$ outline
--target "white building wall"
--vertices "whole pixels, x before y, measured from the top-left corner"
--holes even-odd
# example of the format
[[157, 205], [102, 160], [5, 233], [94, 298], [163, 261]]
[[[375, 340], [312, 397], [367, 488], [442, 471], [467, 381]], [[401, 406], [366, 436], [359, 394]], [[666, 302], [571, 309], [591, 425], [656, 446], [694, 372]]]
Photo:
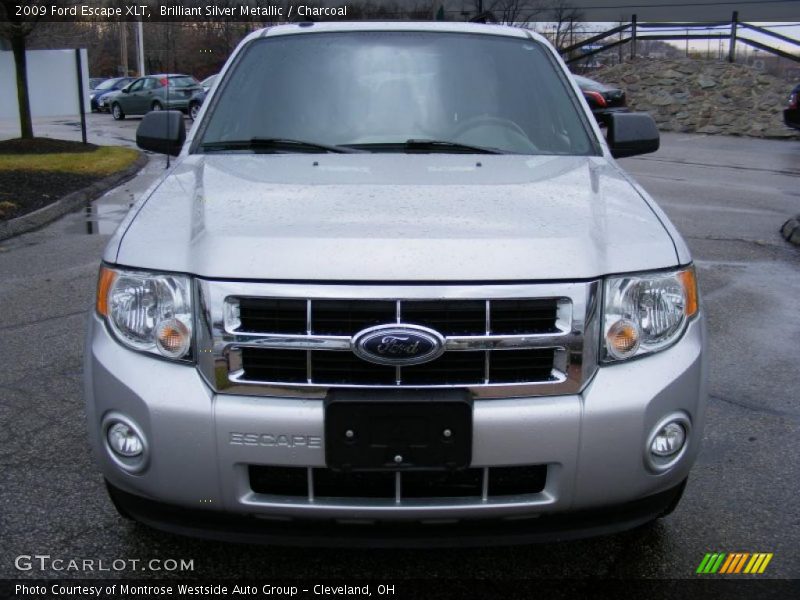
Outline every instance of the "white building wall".
[[[79, 112], [78, 80], [76, 70], [75, 49], [66, 50], [35, 50], [27, 52], [28, 87], [32, 117], [77, 116]], [[18, 110], [15, 68], [12, 51], [0, 51], [0, 119], [18, 119]], [[90, 113], [88, 81], [88, 58], [86, 49], [81, 49], [84, 92], [84, 111]]]

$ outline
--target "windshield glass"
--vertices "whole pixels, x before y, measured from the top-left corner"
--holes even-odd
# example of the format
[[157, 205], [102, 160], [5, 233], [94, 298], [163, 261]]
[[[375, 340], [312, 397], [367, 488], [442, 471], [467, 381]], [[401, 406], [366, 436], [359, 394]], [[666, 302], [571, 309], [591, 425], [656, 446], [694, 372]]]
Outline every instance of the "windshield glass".
[[95, 89], [96, 90], [105, 90], [110, 89], [120, 80], [118, 79], [109, 79], [100, 83]]
[[[351, 146], [366, 150], [403, 152], [409, 140], [439, 141], [524, 154], [557, 154], [586, 155], [598, 152], [562, 78], [540, 44], [535, 41], [491, 35], [429, 32], [344, 32], [277, 36], [251, 42], [225, 81], [203, 124], [198, 145], [258, 139], [285, 139], [337, 146]], [[447, 145], [441, 144], [433, 151], [448, 152]]]

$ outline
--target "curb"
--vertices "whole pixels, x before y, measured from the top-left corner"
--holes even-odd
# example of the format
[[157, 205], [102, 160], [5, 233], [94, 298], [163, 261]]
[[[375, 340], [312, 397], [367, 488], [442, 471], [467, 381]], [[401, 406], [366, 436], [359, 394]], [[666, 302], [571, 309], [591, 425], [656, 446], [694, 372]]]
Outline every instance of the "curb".
[[124, 170], [109, 176], [85, 188], [69, 194], [50, 204], [35, 211], [4, 222], [0, 222], [0, 241], [43, 227], [64, 215], [82, 207], [101, 196], [111, 189], [133, 178], [148, 162], [148, 157], [140, 152], [135, 161]]
[[791, 218], [784, 223], [781, 229], [781, 233], [784, 238], [791, 243], [797, 246], [800, 246], [800, 214], [795, 217]]

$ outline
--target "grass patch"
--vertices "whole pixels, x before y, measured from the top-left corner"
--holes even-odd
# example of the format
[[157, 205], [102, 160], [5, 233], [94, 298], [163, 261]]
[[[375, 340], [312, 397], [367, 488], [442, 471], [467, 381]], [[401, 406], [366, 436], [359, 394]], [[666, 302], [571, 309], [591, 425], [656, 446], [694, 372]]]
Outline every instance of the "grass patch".
[[139, 153], [134, 149], [115, 146], [103, 146], [89, 152], [69, 152], [38, 154], [0, 154], [0, 171], [12, 171], [61, 173], [94, 177], [104, 177], [129, 167], [136, 159]]

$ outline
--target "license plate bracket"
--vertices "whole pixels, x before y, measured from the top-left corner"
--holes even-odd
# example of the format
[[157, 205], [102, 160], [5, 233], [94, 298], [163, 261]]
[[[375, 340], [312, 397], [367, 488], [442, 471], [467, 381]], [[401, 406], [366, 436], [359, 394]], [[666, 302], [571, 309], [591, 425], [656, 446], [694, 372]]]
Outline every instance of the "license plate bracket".
[[337, 390], [330, 393], [325, 403], [325, 440], [326, 464], [330, 469], [346, 471], [417, 470], [454, 470], [467, 468], [471, 462], [472, 432], [472, 405], [464, 391], [395, 391], [367, 390], [341, 391]]

